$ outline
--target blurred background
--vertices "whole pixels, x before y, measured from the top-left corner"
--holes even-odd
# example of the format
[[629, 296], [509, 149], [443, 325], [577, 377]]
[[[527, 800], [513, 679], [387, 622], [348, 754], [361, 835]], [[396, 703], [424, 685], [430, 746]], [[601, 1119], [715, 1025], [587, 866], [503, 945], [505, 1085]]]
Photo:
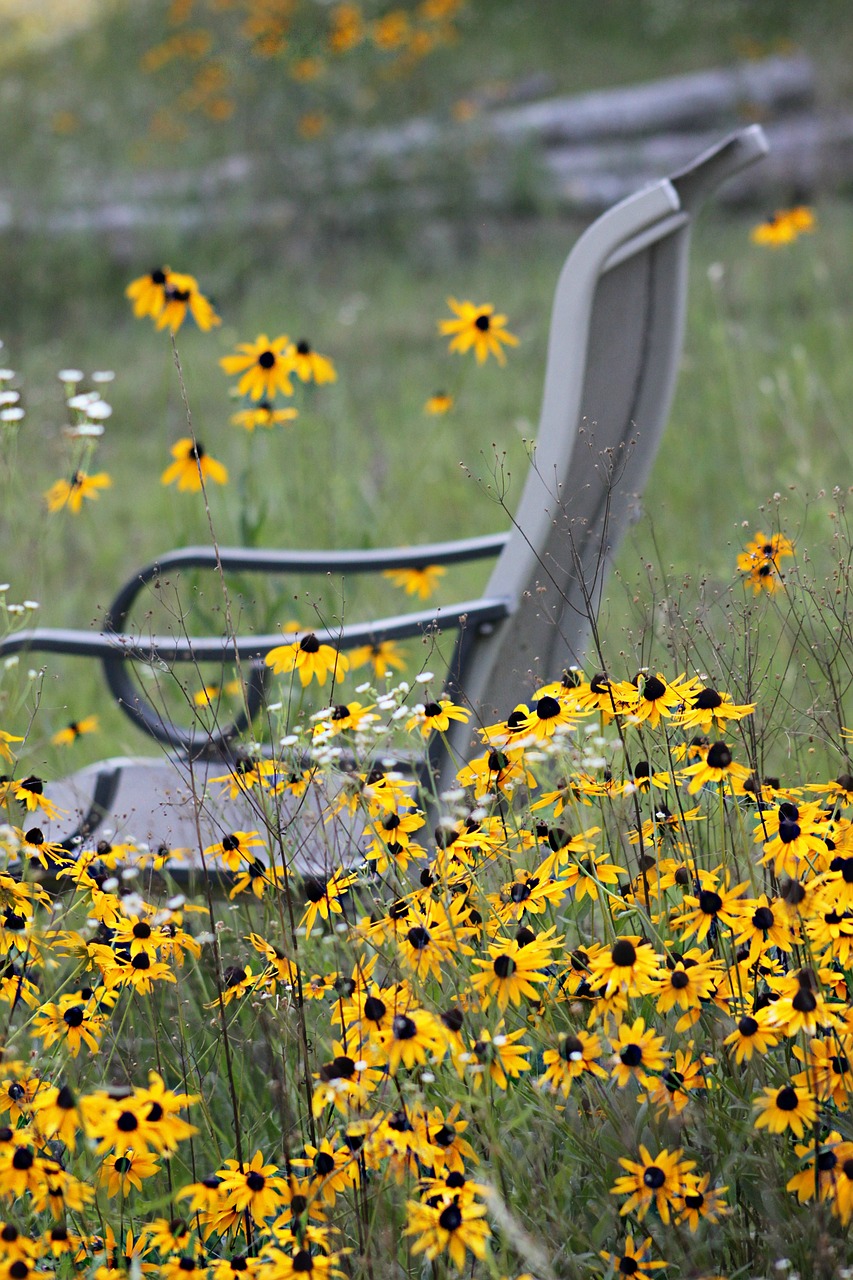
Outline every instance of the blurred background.
[[[163, 264], [193, 274], [223, 319], [209, 334], [184, 326], [177, 340], [196, 435], [230, 470], [230, 483], [209, 496], [219, 542], [302, 547], [387, 545], [489, 532], [507, 525], [494, 489], [512, 510], [524, 476], [539, 407], [552, 294], [561, 263], [579, 232], [603, 206], [679, 166], [734, 127], [757, 119], [767, 127], [774, 155], [703, 212], [693, 251], [689, 326], [676, 404], [645, 502], [648, 512], [623, 549], [605, 617], [615, 652], [649, 656], [630, 628], [637, 599], [659, 573], [729, 583], [743, 528], [788, 521], [796, 537], [814, 518], [813, 496], [853, 476], [851, 321], [853, 241], [853, 12], [847, 0], [716, 0], [414, 0], [404, 3], [329, 4], [320, 0], [1, 0], [4, 163], [0, 172], [0, 340], [26, 417], [2, 428], [4, 579], [11, 599], [37, 599], [43, 624], [95, 624], [124, 577], [161, 551], [210, 538], [203, 503], [159, 484], [172, 445], [188, 428], [168, 335], [135, 318], [123, 291], [131, 280]], [[261, 333], [304, 338], [336, 363], [336, 384], [300, 390], [294, 426], [249, 434], [229, 422], [235, 408], [218, 358]], [[113, 486], [78, 514], [47, 515], [42, 493], [74, 464], [59, 369], [115, 372], [106, 394], [114, 410], [88, 469], [108, 471]], [[314, 619], [319, 598], [340, 616], [401, 606], [373, 585], [343, 602], [339, 584], [280, 583], [240, 587], [241, 608], [258, 628]], [[450, 296], [495, 304], [520, 342], [503, 369], [451, 356], [436, 331]], [[57, 666], [40, 695], [47, 725], [103, 708], [96, 676], [74, 666], [73, 694]], [[787, 244], [756, 245], [753, 228], [792, 204], [814, 208], [816, 229]], [[441, 588], [449, 600], [478, 591], [484, 570], [475, 566]], [[450, 413], [425, 416], [424, 403], [439, 389], [454, 397]]]

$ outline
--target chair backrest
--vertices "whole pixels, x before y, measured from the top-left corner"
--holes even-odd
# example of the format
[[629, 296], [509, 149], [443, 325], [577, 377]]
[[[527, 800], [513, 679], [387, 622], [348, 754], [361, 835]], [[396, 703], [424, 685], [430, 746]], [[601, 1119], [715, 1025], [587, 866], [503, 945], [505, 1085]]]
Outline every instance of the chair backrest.
[[[686, 305], [689, 238], [694, 210], [722, 180], [766, 154], [767, 142], [759, 125], [733, 135], [681, 172], [625, 200], [601, 216], [578, 240], [562, 269], [553, 306], [543, 402], [537, 441], [509, 540], [497, 562], [484, 594], [511, 600], [511, 613], [504, 621], [463, 631], [454, 657], [453, 683], [487, 723], [506, 714], [538, 685], [560, 677], [565, 666], [583, 660], [608, 567], [632, 517], [651, 468], [670, 409], [682, 347]], [[461, 730], [452, 745], [470, 755], [470, 741]]]

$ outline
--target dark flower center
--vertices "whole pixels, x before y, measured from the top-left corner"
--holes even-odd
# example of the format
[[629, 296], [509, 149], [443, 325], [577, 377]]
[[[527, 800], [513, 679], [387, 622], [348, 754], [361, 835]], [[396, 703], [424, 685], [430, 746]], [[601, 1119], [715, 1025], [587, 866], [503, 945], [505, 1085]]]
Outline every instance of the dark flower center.
[[783, 820], [779, 822], [778, 832], [780, 840], [784, 843], [791, 843], [797, 840], [801, 834], [801, 826], [796, 822]]
[[428, 718], [434, 718], [442, 714], [442, 708], [440, 704], [435, 702], [429, 702], [424, 705], [424, 715]]
[[693, 1209], [701, 1209], [705, 1200], [704, 1194], [698, 1191], [694, 1193], [687, 1193], [684, 1197], [684, 1202], [687, 1207]]
[[812, 1013], [817, 1007], [817, 1000], [814, 994], [809, 990], [805, 988], [801, 988], [793, 998], [792, 1003], [792, 1007], [801, 1013]]
[[773, 927], [774, 921], [773, 911], [768, 906], [761, 906], [753, 913], [752, 923], [755, 928], [762, 931], [766, 931]]
[[643, 1056], [642, 1046], [630, 1044], [624, 1047], [620, 1052], [620, 1058], [623, 1064], [630, 1068], [635, 1068], [641, 1064]]
[[611, 959], [613, 964], [618, 967], [629, 967], [633, 966], [637, 958], [636, 950], [631, 942], [626, 939], [621, 939], [615, 943], [611, 949]]
[[561, 1056], [567, 1061], [574, 1061], [578, 1059], [578, 1055], [582, 1058], [583, 1052], [583, 1045], [579, 1038], [575, 1036], [567, 1036], [561, 1047]]
[[722, 909], [723, 901], [719, 894], [714, 891], [708, 890], [702, 890], [699, 895], [698, 901], [700, 910], [705, 914], [710, 915], [715, 915]]
[[458, 1008], [454, 1007], [440, 1014], [440, 1019], [445, 1027], [453, 1032], [458, 1032], [461, 1028], [463, 1024], [464, 1018], [463, 1012]]
[[151, 937], [151, 927], [147, 922], [139, 921], [134, 924], [132, 932], [134, 937], [138, 939], [145, 939]]
[[643, 689], [643, 697], [650, 702], [654, 701], [662, 697], [666, 692], [666, 685], [657, 677], [653, 676], [646, 678]]
[[25, 839], [27, 843], [36, 847], [40, 847], [44, 842], [44, 836], [42, 831], [39, 827], [35, 827], [28, 830], [25, 834]]
[[650, 1166], [645, 1171], [643, 1177], [644, 1185], [651, 1190], [656, 1191], [664, 1185], [666, 1180], [666, 1176], [663, 1170], [656, 1166]]
[[457, 1205], [453, 1204], [446, 1207], [439, 1216], [438, 1223], [444, 1230], [451, 1233], [459, 1229], [462, 1223], [462, 1215], [461, 1211]]
[[128, 1111], [124, 1111], [119, 1115], [116, 1128], [121, 1132], [127, 1133], [135, 1131], [138, 1127], [139, 1122], [137, 1116], [133, 1113]]
[[325, 1152], [319, 1152], [316, 1156], [314, 1162], [314, 1168], [317, 1175], [321, 1177], [325, 1177], [332, 1173], [335, 1167], [335, 1161], [333, 1156]]
[[366, 1000], [364, 1006], [364, 1014], [367, 1019], [379, 1023], [386, 1013], [386, 1006], [383, 1001], [374, 996], [369, 996]]
[[424, 926], [415, 926], [408, 931], [407, 936], [407, 940], [414, 949], [419, 950], [425, 949], [430, 943], [431, 939], [429, 931]]
[[272, 351], [266, 350], [257, 357], [257, 362], [260, 367], [267, 370], [273, 368], [276, 363], [276, 356]]
[[292, 1260], [292, 1267], [294, 1272], [305, 1273], [310, 1273], [313, 1269], [313, 1260], [310, 1253], [305, 1250], [299, 1250]]
[[490, 327], [490, 316], [485, 314], [479, 314], [474, 321], [474, 326], [481, 332], [487, 332]]
[[561, 710], [560, 704], [555, 698], [548, 696], [544, 696], [537, 701], [536, 710], [538, 717], [542, 720], [558, 717]]
[[417, 1033], [417, 1026], [414, 1020], [405, 1015], [396, 1015], [392, 1024], [392, 1031], [395, 1038], [399, 1040], [407, 1040], [416, 1037]]
[[12, 1167], [19, 1171], [26, 1171], [32, 1168], [35, 1159], [33, 1153], [24, 1148], [17, 1148], [12, 1160]]
[[713, 743], [709, 749], [706, 760], [708, 766], [714, 769], [725, 769], [731, 764], [733, 758], [730, 750], [726, 744], [721, 742]]
[[251, 1170], [246, 1177], [246, 1186], [253, 1192], [259, 1192], [264, 1188], [266, 1180], [264, 1176], [259, 1171]]
[[495, 960], [493, 966], [494, 972], [498, 978], [503, 979], [510, 977], [515, 971], [517, 967], [516, 963], [510, 956], [504, 955], [499, 955]]
[[84, 1014], [83, 1009], [79, 1006], [75, 1006], [66, 1010], [63, 1016], [64, 1022], [71, 1028], [76, 1028], [82, 1025], [84, 1018]]
[[671, 976], [671, 986], [677, 990], [683, 990], [688, 986], [690, 980], [688, 974], [682, 969], [674, 972]]
[[797, 1109], [799, 1101], [795, 1089], [791, 1086], [785, 1086], [776, 1094], [776, 1105], [781, 1111], [788, 1112], [792, 1112]]
[[297, 354], [304, 356], [311, 353], [311, 345], [305, 340], [300, 340], [296, 345]]
[[339, 1055], [331, 1062], [321, 1067], [320, 1075], [323, 1080], [330, 1081], [337, 1079], [351, 1079], [355, 1072], [355, 1063], [353, 1059], [345, 1055]]
[[301, 639], [299, 647], [302, 652], [313, 654], [319, 651], [320, 645], [319, 641], [314, 633], [310, 633]]
[[638, 1270], [639, 1265], [635, 1257], [624, 1255], [619, 1261], [618, 1267], [620, 1274], [634, 1276]]
[[720, 694], [715, 690], [711, 688], [705, 688], [698, 693], [693, 703], [693, 708], [703, 710], [713, 710], [720, 706], [723, 700]]
[[748, 1015], [743, 1015], [738, 1022], [738, 1031], [742, 1037], [750, 1037], [756, 1034], [759, 1028], [758, 1022], [752, 1017]]

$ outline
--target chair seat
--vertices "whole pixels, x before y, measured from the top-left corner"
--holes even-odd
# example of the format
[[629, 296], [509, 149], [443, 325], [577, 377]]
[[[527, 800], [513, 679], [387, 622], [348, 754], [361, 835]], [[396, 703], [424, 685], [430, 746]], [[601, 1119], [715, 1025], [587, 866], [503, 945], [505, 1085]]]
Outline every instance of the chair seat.
[[[229, 773], [222, 760], [188, 762], [177, 757], [157, 757], [115, 757], [96, 763], [54, 783], [45, 784], [45, 796], [62, 811], [59, 819], [51, 819], [41, 810], [26, 816], [25, 827], [40, 826], [49, 839], [61, 840], [71, 852], [97, 848], [99, 843], [122, 844], [128, 842], [154, 853], [171, 850], [166, 869], [179, 882], [203, 870], [222, 872], [226, 865], [216, 856], [203, 859], [199, 851], [219, 843], [230, 833], [274, 830], [281, 838], [288, 870], [299, 877], [327, 875], [337, 866], [353, 867], [363, 860], [366, 844], [364, 814], [342, 808], [331, 823], [323, 819], [351, 775], [339, 770], [320, 787], [310, 786], [301, 798], [286, 792], [270, 801], [266, 814], [258, 791], [244, 790], [231, 799], [228, 782], [212, 781]], [[270, 860], [263, 847], [252, 851], [265, 865]], [[101, 809], [109, 816], [98, 822]], [[133, 864], [132, 854], [122, 864]]]

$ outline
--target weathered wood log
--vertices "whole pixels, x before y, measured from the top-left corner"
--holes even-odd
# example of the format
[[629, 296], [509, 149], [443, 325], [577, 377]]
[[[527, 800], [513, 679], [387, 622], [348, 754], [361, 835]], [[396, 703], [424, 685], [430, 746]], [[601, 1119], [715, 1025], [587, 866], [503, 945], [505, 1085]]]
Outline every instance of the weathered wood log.
[[592, 141], [605, 138], [631, 138], [658, 132], [709, 127], [726, 119], [771, 113], [781, 109], [801, 108], [814, 102], [815, 74], [811, 60], [800, 55], [740, 63], [734, 67], [681, 75], [644, 84], [546, 100], [490, 113], [486, 126], [491, 134], [510, 141], [533, 136], [548, 144]]
[[[721, 189], [720, 199], [732, 202], [754, 202], [758, 199], [769, 206], [774, 200], [809, 199], [817, 192], [848, 183], [853, 177], [853, 113], [828, 116], [801, 116], [764, 124], [771, 150], [760, 171], [744, 172]], [[718, 131], [675, 133], [642, 140], [601, 143], [597, 145], [553, 148], [544, 153], [543, 162], [553, 182], [553, 192], [561, 204], [589, 212], [606, 207], [651, 181], [687, 163], [690, 158], [719, 139]]]

